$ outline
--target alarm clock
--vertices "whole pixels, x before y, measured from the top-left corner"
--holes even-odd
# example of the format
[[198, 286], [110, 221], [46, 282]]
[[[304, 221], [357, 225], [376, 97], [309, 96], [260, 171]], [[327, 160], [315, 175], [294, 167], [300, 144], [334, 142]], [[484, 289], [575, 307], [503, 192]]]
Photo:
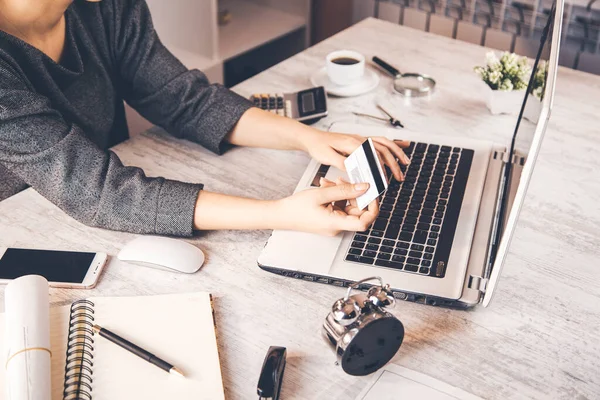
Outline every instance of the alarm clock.
[[[389, 285], [384, 285], [381, 277], [370, 277], [354, 283], [349, 286], [345, 297], [340, 299], [335, 302], [323, 325], [323, 334], [326, 341], [335, 353], [337, 357], [337, 362], [347, 374], [355, 376], [361, 376], [371, 374], [386, 364], [398, 352], [404, 337], [404, 326], [394, 315], [385, 310], [395, 307], [395, 300]], [[362, 292], [351, 295], [352, 290], [357, 288], [362, 284], [372, 280], [378, 280], [380, 284], [371, 286], [366, 293]]]

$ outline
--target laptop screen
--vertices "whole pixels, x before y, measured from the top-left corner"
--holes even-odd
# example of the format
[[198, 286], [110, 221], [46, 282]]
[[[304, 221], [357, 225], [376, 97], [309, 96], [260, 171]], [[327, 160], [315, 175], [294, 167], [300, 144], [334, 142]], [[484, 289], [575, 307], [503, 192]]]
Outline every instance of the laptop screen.
[[[489, 262], [494, 263], [493, 269], [500, 269], [507, 251], [508, 244], [514, 230], [514, 223], [518, 215], [531, 174], [531, 168], [539, 149], [539, 144], [544, 131], [552, 101], [560, 40], [561, 24], [562, 18], [556, 18], [558, 1], [558, 12], [562, 15], [564, 0], [556, 0], [547, 14], [539, 14], [538, 19], [543, 21], [538, 30], [539, 44], [537, 50], [537, 56], [533, 63], [531, 75], [512, 139], [508, 160], [513, 160], [512, 164], [507, 162], [504, 178], [507, 183], [500, 204], [495, 239], [492, 245]], [[491, 280], [496, 279], [500, 271], [493, 271]], [[526, 164], [530, 164], [528, 168], [523, 168]]]

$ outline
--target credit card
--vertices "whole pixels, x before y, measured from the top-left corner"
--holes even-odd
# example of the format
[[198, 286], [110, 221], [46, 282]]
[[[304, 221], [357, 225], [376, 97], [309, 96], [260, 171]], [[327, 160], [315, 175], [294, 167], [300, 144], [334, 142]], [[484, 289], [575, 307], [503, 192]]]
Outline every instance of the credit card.
[[383, 169], [376, 152], [372, 139], [368, 138], [361, 146], [346, 158], [345, 165], [349, 180], [352, 184], [369, 182], [370, 186], [366, 193], [356, 199], [358, 208], [362, 210], [365, 208], [374, 200], [387, 189], [388, 185]]

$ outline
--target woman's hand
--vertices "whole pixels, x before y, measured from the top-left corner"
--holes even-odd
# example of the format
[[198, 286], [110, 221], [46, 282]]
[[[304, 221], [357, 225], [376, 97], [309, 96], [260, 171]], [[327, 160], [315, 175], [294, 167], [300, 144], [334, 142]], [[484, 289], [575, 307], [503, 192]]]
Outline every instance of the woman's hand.
[[352, 200], [368, 191], [369, 186], [366, 182], [354, 185], [341, 181], [336, 184], [330, 181], [322, 179], [320, 188], [304, 190], [281, 200], [276, 203], [276, 229], [294, 230], [321, 234], [329, 236], [333, 236], [342, 231], [365, 231], [377, 217], [379, 210], [378, 200], [373, 201], [365, 210], [360, 211]]
[[[305, 133], [301, 138], [302, 143], [306, 151], [315, 159], [321, 163], [334, 166], [339, 169], [345, 171], [344, 162], [345, 158], [359, 147], [367, 139], [359, 135], [344, 134], [331, 132], [324, 132], [313, 129], [311, 133]], [[399, 165], [398, 161], [402, 164], [406, 165], [411, 162], [402, 149], [410, 145], [410, 141], [391, 140], [385, 137], [377, 137], [371, 137], [378, 154], [381, 162], [389, 167], [397, 181], [402, 181], [404, 177]]]

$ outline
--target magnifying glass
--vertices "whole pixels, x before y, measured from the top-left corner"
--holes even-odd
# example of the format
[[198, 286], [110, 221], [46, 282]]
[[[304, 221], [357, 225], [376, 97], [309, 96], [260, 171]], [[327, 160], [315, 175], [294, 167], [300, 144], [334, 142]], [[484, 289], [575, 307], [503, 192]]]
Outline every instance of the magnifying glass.
[[381, 59], [380, 57], [374, 56], [372, 61], [378, 65], [391, 75], [394, 77], [393, 86], [395, 91], [407, 97], [418, 97], [425, 96], [432, 93], [436, 84], [435, 80], [431, 77], [427, 75], [416, 73], [409, 73], [403, 74], [397, 69]]

